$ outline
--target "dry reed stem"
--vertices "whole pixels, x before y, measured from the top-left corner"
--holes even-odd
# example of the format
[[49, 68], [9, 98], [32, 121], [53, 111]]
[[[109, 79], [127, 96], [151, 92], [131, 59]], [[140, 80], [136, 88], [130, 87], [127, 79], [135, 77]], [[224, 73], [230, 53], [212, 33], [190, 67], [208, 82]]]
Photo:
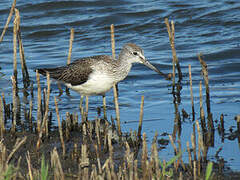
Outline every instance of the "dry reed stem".
[[30, 102], [29, 113], [28, 117], [29, 121], [29, 128], [31, 132], [33, 127], [32, 118], [32, 114], [33, 106], [33, 102], [31, 98]]
[[130, 147], [128, 143], [126, 141], [125, 143], [126, 149], [124, 157], [125, 157], [127, 163], [128, 173], [129, 171], [128, 179], [132, 179], [131, 180], [133, 179], [133, 160], [134, 158], [133, 153], [131, 153]]
[[[8, 165], [7, 163], [6, 165], [7, 155], [7, 151], [6, 147], [3, 143], [4, 138], [3, 140], [2, 138], [0, 141], [0, 150], [1, 148], [0, 155], [0, 166], [1, 164], [0, 169], [4, 170], [7, 169]], [[1, 178], [1, 173], [0, 176]]]
[[115, 52], [115, 46], [114, 33], [114, 24], [111, 24], [110, 28], [111, 30], [111, 42], [112, 52], [112, 56], [115, 60], [116, 57]]
[[33, 180], [33, 177], [31, 164], [31, 160], [30, 156], [29, 151], [27, 151], [26, 160], [27, 160], [28, 168], [28, 172], [30, 180]]
[[172, 147], [173, 146], [175, 154], [176, 156], [178, 153], [177, 148], [175, 144], [174, 143], [173, 138], [170, 134], [169, 137]]
[[17, 140], [13, 148], [13, 149], [9, 155], [6, 161], [6, 164], [8, 164], [11, 159], [13, 156], [13, 155], [20, 147], [22, 145], [26, 142], [27, 138], [26, 135], [25, 137], [20, 140], [21, 139], [17, 139]]
[[19, 17], [17, 13], [15, 13], [14, 21], [13, 32], [13, 76], [15, 77], [16, 83], [17, 81], [17, 34], [19, 27], [18, 21]]
[[176, 61], [175, 57], [176, 53], [174, 50], [175, 49], [174, 44], [174, 35], [173, 37], [174, 32], [172, 32], [172, 30], [170, 28], [169, 22], [168, 18], [165, 18], [165, 22], [167, 29], [169, 37], [170, 45], [171, 45], [173, 58], [172, 62], [173, 66], [172, 75], [173, 91], [174, 90], [175, 84], [175, 67]]
[[188, 65], [189, 69], [189, 73], [190, 87], [191, 98], [192, 112], [192, 119], [193, 117], [192, 121], [196, 120], [195, 119], [194, 103], [193, 91], [192, 86], [192, 76], [191, 69], [191, 65], [190, 64]]
[[222, 134], [223, 134], [225, 130], [224, 127], [224, 115], [222, 113], [220, 117], [220, 121], [221, 129], [220, 127]]
[[202, 54], [200, 54], [199, 53], [198, 58], [200, 62], [202, 67], [202, 71], [204, 79], [206, 91], [206, 102], [208, 115], [209, 115], [211, 111], [210, 110], [210, 94], [209, 85], [208, 72], [207, 65], [203, 59], [201, 58]]
[[191, 139], [192, 144], [193, 148], [193, 152], [194, 160], [195, 162], [197, 160], [196, 149], [196, 132], [195, 128], [196, 130], [195, 126], [195, 122], [193, 125], [193, 131]]
[[65, 156], [65, 143], [64, 142], [62, 129], [60, 119], [58, 105], [56, 97], [54, 98], [55, 104], [55, 108], [57, 117], [58, 125], [58, 126], [60, 137], [62, 148], [63, 156]]
[[67, 142], [69, 140], [70, 136], [70, 126], [69, 128], [70, 124], [70, 120], [71, 122], [70, 117], [70, 113], [68, 112], [66, 112], [66, 119], [65, 123], [66, 121], [65, 131], [65, 135]]
[[36, 77], [38, 92], [38, 99], [37, 114], [37, 132], [39, 133], [41, 128], [42, 116], [42, 107], [41, 109], [42, 104], [41, 91], [40, 80], [40, 76], [38, 72], [38, 70], [36, 70]]
[[50, 92], [51, 88], [50, 85], [51, 87], [50, 80], [50, 76], [48, 72], [47, 71], [46, 77], [47, 75], [47, 95], [46, 102], [46, 106], [43, 122], [45, 124], [43, 124], [45, 128], [44, 127], [45, 131], [46, 136], [48, 136], [48, 116], [49, 108]]
[[86, 169], [89, 165], [89, 161], [87, 149], [87, 144], [82, 144], [81, 149], [81, 159], [80, 166], [81, 168], [85, 168], [86, 166]]
[[[153, 164], [154, 162], [153, 166], [155, 166], [155, 173], [157, 177], [161, 177], [161, 174], [159, 166], [159, 157], [157, 147], [156, 140], [152, 145], [152, 161], [154, 161]], [[157, 132], [155, 135], [156, 139], [157, 137]]]
[[57, 152], [56, 146], [51, 153], [51, 165], [54, 170], [54, 179], [60, 180], [64, 180], [64, 175], [61, 164], [58, 153]]
[[100, 175], [102, 175], [102, 169], [101, 165], [99, 152], [98, 145], [96, 144], [94, 144], [95, 152], [96, 150], [97, 160], [98, 170]]
[[12, 110], [13, 114], [13, 120], [11, 130], [12, 133], [15, 133], [16, 129], [17, 113], [17, 93], [16, 80], [15, 76], [11, 76], [12, 82], [12, 100], [13, 106]]
[[48, 86], [47, 89], [48, 87], [47, 92], [47, 97], [46, 102], [44, 97], [45, 107], [45, 112], [43, 120], [41, 126], [38, 139], [36, 147], [37, 152], [38, 151], [40, 147], [41, 141], [43, 135], [43, 131], [45, 131], [46, 136], [48, 136], [48, 115], [49, 107], [50, 91], [50, 76], [48, 72], [47, 71], [46, 77], [47, 75], [47, 82]]
[[204, 116], [203, 102], [202, 87], [202, 81], [200, 81], [199, 86], [199, 92], [200, 106], [200, 112], [201, 126], [203, 131], [205, 132], [206, 130], [205, 115]]
[[103, 107], [104, 119], [107, 119], [106, 108], [106, 97], [107, 96], [103, 95]]
[[172, 77], [173, 85], [173, 89], [174, 91], [175, 81], [175, 67], [176, 65], [178, 72], [179, 80], [180, 82], [182, 78], [182, 74], [179, 63], [176, 53], [175, 44], [175, 30], [174, 23], [175, 22], [171, 21], [171, 27], [170, 27], [168, 18], [165, 18], [165, 22], [167, 29], [169, 37], [169, 39], [172, 51], [173, 61], [173, 72]]
[[11, 118], [10, 117], [10, 105], [8, 104], [6, 104], [5, 95], [3, 91], [2, 93], [2, 100], [4, 108], [4, 115], [5, 119]]
[[110, 161], [112, 161], [113, 155], [113, 150], [111, 136], [109, 135], [107, 136], [108, 140], [107, 138], [108, 142], [109, 154]]
[[74, 38], [74, 28], [71, 28], [70, 34], [69, 47], [68, 55], [67, 64], [70, 64], [71, 61], [72, 47], [73, 42]]
[[25, 89], [26, 88], [29, 86], [29, 74], [27, 68], [25, 59], [24, 50], [21, 37], [20, 26], [20, 17], [19, 10], [15, 8], [16, 23], [17, 25], [17, 35], [19, 47], [19, 52], [21, 60], [21, 64], [23, 79]]
[[85, 112], [86, 120], [88, 116], [89, 104], [89, 97], [87, 96], [85, 96], [85, 101], [86, 107], [84, 108], [86, 108]]
[[195, 160], [193, 163], [194, 170], [193, 168], [193, 179], [196, 180], [197, 180], [197, 164]]
[[100, 121], [98, 118], [95, 124], [95, 130], [97, 138], [97, 141], [98, 149], [101, 149], [101, 145], [100, 136]]
[[9, 24], [14, 11], [16, 4], [16, 0], [14, 0], [11, 7], [10, 12], [5, 25], [1, 35], [0, 38], [0, 44], [3, 39], [5, 33], [7, 29]]
[[138, 130], [138, 137], [140, 141], [141, 138], [142, 124], [143, 118], [143, 114], [144, 100], [144, 96], [141, 96], [141, 100], [140, 113], [139, 123]]
[[[120, 120], [120, 114], [119, 110], [118, 97], [117, 89], [116, 85], [117, 87], [116, 83], [114, 86], [113, 84], [114, 99], [115, 107], [116, 115], [117, 123], [117, 127], [119, 135], [123, 134], [121, 133]], [[114, 26], [112, 23], [110, 27], [111, 29], [111, 39], [112, 55], [112, 56], [114, 60], [116, 56], [115, 55], [115, 47], [114, 32]]]
[[0, 131], [1, 139], [3, 137], [5, 130], [4, 115], [4, 107], [2, 97], [0, 97]]
[[[67, 64], [70, 64], [71, 61], [72, 47], [73, 42], [74, 38], [74, 28], [71, 28], [70, 32], [69, 47], [68, 53]], [[68, 87], [66, 87], [66, 94], [70, 95], [70, 92]], [[59, 87], [60, 92], [60, 96], [63, 92], [63, 90], [61, 88], [60, 84], [58, 84], [60, 88]]]
[[113, 86], [114, 98], [115, 108], [116, 114], [117, 124], [118, 134], [121, 135], [122, 134], [121, 130], [120, 119], [120, 115], [119, 108], [118, 99], [116, 85]]
[[198, 134], [198, 174], [200, 177], [201, 169], [201, 158], [202, 160], [201, 153], [201, 149], [203, 153], [204, 152], [204, 148], [202, 136], [199, 123], [196, 119], [197, 130]]
[[143, 170], [143, 175], [142, 173], [143, 179], [147, 179], [147, 171], [145, 171], [147, 167], [147, 163], [146, 165], [147, 159], [147, 146], [146, 137], [146, 133], [143, 133], [143, 137], [142, 152], [141, 167]]

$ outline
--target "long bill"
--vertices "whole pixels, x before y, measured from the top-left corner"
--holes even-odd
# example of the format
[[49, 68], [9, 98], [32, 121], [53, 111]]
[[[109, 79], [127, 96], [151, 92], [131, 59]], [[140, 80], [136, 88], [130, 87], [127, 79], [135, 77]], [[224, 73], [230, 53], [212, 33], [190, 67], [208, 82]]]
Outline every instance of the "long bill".
[[168, 74], [168, 75], [164, 73], [159, 70], [148, 61], [145, 59], [141, 62], [143, 62], [143, 64], [154, 71], [163, 76], [167, 79], [171, 79], [171, 74]]

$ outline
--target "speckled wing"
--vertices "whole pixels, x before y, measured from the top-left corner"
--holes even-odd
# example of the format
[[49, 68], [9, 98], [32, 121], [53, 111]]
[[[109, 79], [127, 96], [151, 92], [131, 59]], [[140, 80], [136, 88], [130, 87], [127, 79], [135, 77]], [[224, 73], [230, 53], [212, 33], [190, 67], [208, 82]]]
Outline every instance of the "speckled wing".
[[46, 75], [46, 72], [49, 72], [51, 78], [53, 78], [59, 81], [61, 81], [65, 83], [68, 83], [74, 86], [75, 85], [80, 85], [86, 82], [87, 81], [89, 76], [92, 72], [93, 71], [91, 67], [91, 60], [89, 61], [90, 60], [86, 58], [84, 59], [77, 60], [70, 64], [66, 66], [54, 68], [48, 68], [38, 69], [38, 72], [43, 75]]
[[59, 76], [58, 80], [62, 81], [66, 83], [69, 83], [74, 86], [75, 85], [80, 85], [84, 83], [88, 80], [89, 76], [92, 72], [93, 71], [91, 67], [91, 61], [90, 61], [87, 59], [82, 59], [75, 61], [67, 66], [62, 72], [61, 76]]

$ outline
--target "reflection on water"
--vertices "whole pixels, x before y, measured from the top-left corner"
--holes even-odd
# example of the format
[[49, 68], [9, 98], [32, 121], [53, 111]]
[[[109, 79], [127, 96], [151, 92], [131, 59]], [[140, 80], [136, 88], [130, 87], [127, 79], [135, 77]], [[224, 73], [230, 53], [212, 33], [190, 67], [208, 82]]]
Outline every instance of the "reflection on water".
[[[208, 65], [211, 111], [215, 131], [221, 124], [220, 118], [224, 118], [224, 131], [215, 132], [214, 144], [209, 148], [208, 157], [213, 157], [219, 148], [223, 147], [218, 156], [226, 161], [233, 170], [239, 170], [239, 149], [236, 136], [232, 133], [236, 131], [235, 116], [240, 113], [240, 75], [239, 48], [240, 36], [238, 32], [240, 28], [239, 15], [240, 4], [236, 1], [221, 0], [216, 2], [201, 1], [197, 3], [185, 1], [150, 1], [146, 3], [142, 1], [98, 1], [51, 1], [43, 0], [34, 2], [26, 1], [17, 1], [17, 7], [20, 11], [21, 21], [21, 30], [26, 59], [30, 78], [33, 82], [34, 101], [36, 99], [37, 89], [35, 73], [33, 70], [39, 67], [52, 67], [66, 64], [69, 44], [70, 29], [74, 27], [75, 33], [72, 54], [72, 59], [100, 54], [111, 54], [110, 35], [110, 23], [115, 25], [116, 50], [117, 54], [124, 43], [131, 42], [138, 44], [143, 48], [146, 58], [163, 72], [168, 73], [172, 71], [172, 55], [164, 20], [165, 16], [175, 21], [175, 45], [183, 76], [181, 83], [181, 90], [177, 95], [182, 98], [180, 102], [178, 97], [173, 97], [171, 83], [143, 66], [135, 65], [127, 79], [119, 84], [119, 93], [120, 115], [122, 122], [135, 121], [139, 119], [139, 111], [141, 95], [145, 96], [143, 130], [151, 140], [156, 130], [161, 135], [164, 131], [172, 135], [176, 124], [176, 101], [181, 124], [181, 129], [179, 133], [182, 143], [182, 148], [186, 147], [185, 142], [190, 141], [192, 131], [191, 112], [192, 112], [190, 90], [188, 75], [188, 63], [192, 68], [193, 92], [195, 107], [195, 117], [200, 120], [199, 82], [204, 80], [201, 74], [201, 66], [197, 56], [199, 52], [203, 53], [203, 59]], [[13, 56], [12, 33], [13, 23], [10, 23], [9, 28], [0, 45], [0, 91], [5, 93], [7, 103], [11, 101], [11, 77], [13, 70], [12, 62]], [[64, 94], [60, 97], [59, 110], [64, 116], [66, 112], [79, 112], [78, 108], [80, 96], [71, 90], [71, 97]], [[1, 33], [7, 18], [12, 2], [6, 0], [0, 3], [0, 29]], [[96, 109], [103, 104], [101, 98], [92, 96], [89, 101], [90, 105], [90, 119], [97, 116]], [[107, 93], [108, 117], [115, 116], [112, 92]], [[173, 151], [170, 146], [160, 152], [160, 156], [168, 158], [172, 157]], [[137, 129], [137, 122], [122, 124], [122, 130]], [[59, 92], [56, 83], [52, 82], [52, 88], [51, 97], [57, 96]], [[182, 108], [188, 113], [190, 118], [183, 121], [182, 114]], [[203, 86], [204, 111], [208, 113], [205, 101], [205, 86]], [[41, 76], [41, 86], [46, 88], [46, 79]], [[21, 65], [19, 60], [18, 66], [19, 72], [18, 76], [21, 83], [22, 77], [20, 70]], [[54, 98], [50, 98], [50, 110], [54, 109]], [[24, 86], [19, 82], [20, 91]], [[33, 104], [33, 109], [37, 110], [37, 105]], [[150, 121], [157, 118], [157, 121]], [[53, 112], [53, 120], [55, 116]]]

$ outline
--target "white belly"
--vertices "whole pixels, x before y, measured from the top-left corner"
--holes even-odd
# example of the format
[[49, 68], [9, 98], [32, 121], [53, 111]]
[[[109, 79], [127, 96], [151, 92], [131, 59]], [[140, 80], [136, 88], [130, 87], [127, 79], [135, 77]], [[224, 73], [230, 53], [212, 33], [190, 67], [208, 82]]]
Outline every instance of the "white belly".
[[95, 72], [91, 74], [90, 77], [87, 82], [84, 83], [80, 85], [72, 86], [71, 84], [67, 84], [65, 85], [77, 92], [81, 94], [82, 95], [101, 95], [105, 94], [105, 92], [109, 91], [112, 87], [114, 83], [113, 78], [112, 78], [106, 74], [102, 73]]

